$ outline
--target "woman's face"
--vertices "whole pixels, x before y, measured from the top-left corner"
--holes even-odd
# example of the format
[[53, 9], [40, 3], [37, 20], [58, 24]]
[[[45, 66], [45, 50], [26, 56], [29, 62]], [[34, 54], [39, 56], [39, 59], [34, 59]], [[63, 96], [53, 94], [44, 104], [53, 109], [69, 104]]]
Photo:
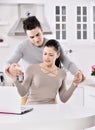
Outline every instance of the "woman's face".
[[48, 66], [56, 65], [55, 64], [56, 59], [60, 56], [59, 55], [55, 50], [54, 47], [49, 47], [45, 46], [43, 52], [43, 63], [44, 63]]

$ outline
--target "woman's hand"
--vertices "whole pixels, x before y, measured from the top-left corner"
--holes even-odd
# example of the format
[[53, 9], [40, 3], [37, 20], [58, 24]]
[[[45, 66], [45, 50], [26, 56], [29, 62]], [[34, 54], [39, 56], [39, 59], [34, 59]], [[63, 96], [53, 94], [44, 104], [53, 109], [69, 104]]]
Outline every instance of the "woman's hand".
[[73, 83], [77, 84], [77, 85], [85, 80], [86, 78], [82, 72], [81, 71], [77, 71], [74, 76]]
[[20, 66], [18, 64], [14, 63], [9, 65], [5, 68], [5, 72], [10, 78], [15, 79], [17, 76], [22, 74], [22, 72], [19, 68]]

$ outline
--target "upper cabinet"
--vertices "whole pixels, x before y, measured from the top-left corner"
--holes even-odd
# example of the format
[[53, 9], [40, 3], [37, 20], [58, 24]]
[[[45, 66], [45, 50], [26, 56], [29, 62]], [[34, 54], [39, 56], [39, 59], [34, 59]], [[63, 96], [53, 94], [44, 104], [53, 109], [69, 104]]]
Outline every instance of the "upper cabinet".
[[83, 0], [85, 1], [78, 0], [80, 1], [71, 1], [71, 2], [67, 0], [60, 4], [60, 1], [59, 3], [55, 3], [54, 14], [55, 12], [55, 38], [65, 43], [66, 42], [71, 43], [69, 44], [86, 43], [90, 43], [95, 41], [95, 2], [87, 1]]
[[4, 0], [0, 0], [0, 3], [3, 4], [24, 4], [33, 3], [31, 4], [36, 3], [37, 4], [42, 3], [46, 3], [48, 1], [46, 0], [6, 0], [8, 1]]
[[[54, 2], [50, 0], [46, 1], [46, 0], [23, 0], [17, 0], [15, 1], [11, 0], [7, 0], [7, 2], [6, 4], [6, 0], [0, 0], [0, 15], [2, 16], [0, 19], [0, 25], [5, 25], [8, 23], [10, 23], [9, 27], [10, 27], [15, 23], [13, 23], [18, 17], [18, 10], [15, 6], [16, 5], [20, 5], [21, 9], [22, 9], [20, 13], [24, 16], [28, 12], [27, 10], [31, 11], [32, 13], [34, 10], [34, 14], [31, 15], [36, 15], [35, 12], [37, 11], [37, 16], [41, 22], [42, 23], [45, 19], [47, 20], [43, 23], [50, 25], [48, 26], [47, 26], [50, 30], [51, 31], [48, 31], [53, 33], [49, 37], [55, 38], [61, 42], [64, 43], [76, 44], [77, 46], [77, 43], [83, 44], [88, 43], [94, 43], [95, 41], [95, 3], [94, 1], [86, 0], [77, 0], [79, 1], [74, 0], [70, 1], [71, 0], [55, 0]], [[3, 14], [1, 10], [4, 5], [8, 5], [8, 3], [12, 7], [8, 9], [4, 9]], [[43, 20], [42, 18], [42, 11], [44, 15], [44, 16]], [[31, 5], [38, 5], [36, 6], [32, 6], [32, 8], [31, 9]], [[8, 18], [4, 17], [7, 16], [8, 16]], [[47, 29], [45, 25], [45, 29]], [[14, 5], [15, 8], [14, 8], [13, 8]], [[33, 11], [30, 10], [34, 9], [33, 10]], [[16, 8], [16, 10], [14, 9]], [[36, 7], [36, 11], [35, 10]], [[43, 9], [44, 7], [44, 11]], [[12, 9], [12, 13], [11, 11]], [[17, 10], [17, 12], [15, 11]], [[5, 23], [4, 21], [5, 19]], [[42, 6], [39, 6], [40, 5]]]

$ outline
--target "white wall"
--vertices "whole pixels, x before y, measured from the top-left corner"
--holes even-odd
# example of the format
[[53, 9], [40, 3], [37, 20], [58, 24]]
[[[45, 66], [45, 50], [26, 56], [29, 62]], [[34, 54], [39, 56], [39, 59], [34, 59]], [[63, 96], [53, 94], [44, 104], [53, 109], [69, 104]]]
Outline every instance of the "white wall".
[[77, 64], [77, 65], [84, 73], [86, 77], [87, 75], [87, 78], [91, 78], [91, 67], [94, 63], [95, 64], [94, 56], [95, 54], [95, 44], [91, 43], [93, 44], [84, 44], [72, 45], [68, 44], [70, 45], [63, 45], [63, 49], [67, 50], [72, 49], [73, 52], [72, 53], [68, 53], [68, 56], [71, 60], [72, 61], [76, 64]]

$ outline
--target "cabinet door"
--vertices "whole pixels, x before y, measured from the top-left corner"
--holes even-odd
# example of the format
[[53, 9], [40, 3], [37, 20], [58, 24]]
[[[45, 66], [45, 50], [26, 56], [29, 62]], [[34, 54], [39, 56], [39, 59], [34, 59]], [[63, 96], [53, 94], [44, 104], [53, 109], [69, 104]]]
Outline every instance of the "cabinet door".
[[94, 107], [95, 107], [95, 88], [90, 86], [85, 86], [84, 90], [85, 88], [84, 95], [84, 102], [85, 106]]

